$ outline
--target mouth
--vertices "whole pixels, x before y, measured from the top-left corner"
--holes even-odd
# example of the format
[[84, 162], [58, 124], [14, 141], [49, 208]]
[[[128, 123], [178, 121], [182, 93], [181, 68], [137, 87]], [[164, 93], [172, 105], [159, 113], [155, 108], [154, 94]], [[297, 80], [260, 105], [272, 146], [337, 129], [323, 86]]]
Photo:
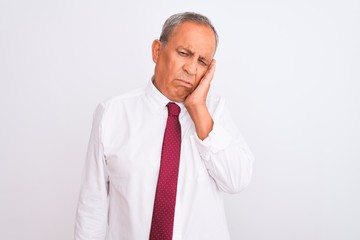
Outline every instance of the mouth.
[[194, 85], [190, 82], [184, 79], [175, 79], [179, 84], [183, 86], [188, 88], [192, 88], [193, 86]]

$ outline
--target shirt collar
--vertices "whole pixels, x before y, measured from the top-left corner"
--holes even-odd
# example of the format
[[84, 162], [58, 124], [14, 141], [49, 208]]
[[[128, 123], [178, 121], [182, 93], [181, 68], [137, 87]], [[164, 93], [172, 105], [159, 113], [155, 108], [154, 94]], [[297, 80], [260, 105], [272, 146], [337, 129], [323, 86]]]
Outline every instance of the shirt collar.
[[[174, 102], [170, 100], [159, 91], [155, 86], [153, 82], [153, 77], [148, 83], [145, 90], [146, 96], [151, 104], [154, 106], [157, 112], [167, 111], [166, 105], [170, 102]], [[187, 111], [185, 107], [183, 102], [175, 102], [180, 108], [181, 109], [180, 116], [179, 115], [180, 119]]]

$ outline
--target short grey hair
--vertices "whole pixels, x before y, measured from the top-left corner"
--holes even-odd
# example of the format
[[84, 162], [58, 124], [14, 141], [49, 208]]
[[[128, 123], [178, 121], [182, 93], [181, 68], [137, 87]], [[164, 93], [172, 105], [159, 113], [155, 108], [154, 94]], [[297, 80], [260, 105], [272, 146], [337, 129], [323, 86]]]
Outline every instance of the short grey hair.
[[203, 25], [208, 26], [213, 30], [215, 37], [215, 48], [216, 50], [218, 44], [219, 38], [217, 33], [214, 27], [211, 22], [207, 17], [197, 13], [191, 12], [185, 12], [181, 13], [175, 14], [169, 17], [165, 22], [162, 28], [162, 31], [159, 39], [162, 44], [166, 45], [168, 41], [169, 37], [176, 27], [183, 23], [184, 22], [188, 21], [196, 23]]

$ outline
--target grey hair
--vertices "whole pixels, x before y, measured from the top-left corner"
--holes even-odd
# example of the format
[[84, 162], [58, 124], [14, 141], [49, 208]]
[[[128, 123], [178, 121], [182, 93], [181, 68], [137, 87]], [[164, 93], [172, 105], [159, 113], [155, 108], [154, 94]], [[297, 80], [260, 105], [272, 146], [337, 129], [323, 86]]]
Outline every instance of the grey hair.
[[183, 22], [188, 21], [208, 26], [213, 30], [215, 37], [215, 48], [216, 50], [218, 44], [219, 38], [217, 33], [214, 27], [211, 22], [207, 17], [197, 13], [191, 12], [185, 12], [181, 13], [175, 14], [169, 17], [165, 22], [162, 28], [162, 31], [159, 39], [162, 44], [166, 45], [169, 39], [169, 37], [176, 27], [183, 23]]

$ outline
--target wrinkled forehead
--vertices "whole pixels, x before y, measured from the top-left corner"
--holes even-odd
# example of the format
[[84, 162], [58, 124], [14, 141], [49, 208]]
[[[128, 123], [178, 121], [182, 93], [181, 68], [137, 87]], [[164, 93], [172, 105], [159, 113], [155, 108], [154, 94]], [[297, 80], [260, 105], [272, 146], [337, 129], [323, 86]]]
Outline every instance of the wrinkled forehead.
[[193, 52], [198, 52], [204, 55], [209, 55], [211, 58], [215, 54], [216, 44], [215, 34], [210, 26], [203, 24], [196, 23], [188, 21], [182, 23], [175, 28], [170, 35], [168, 40], [168, 44], [173, 45], [173, 47], [182, 47]]
[[207, 24], [203, 23], [201, 23], [189, 20], [186, 20], [176, 26], [170, 33], [169, 35], [169, 39], [179, 31], [182, 31], [185, 27], [185, 29], [194, 28], [201, 28], [208, 29], [208, 31], [212, 32], [213, 37], [216, 44], [216, 38], [214, 30]]

